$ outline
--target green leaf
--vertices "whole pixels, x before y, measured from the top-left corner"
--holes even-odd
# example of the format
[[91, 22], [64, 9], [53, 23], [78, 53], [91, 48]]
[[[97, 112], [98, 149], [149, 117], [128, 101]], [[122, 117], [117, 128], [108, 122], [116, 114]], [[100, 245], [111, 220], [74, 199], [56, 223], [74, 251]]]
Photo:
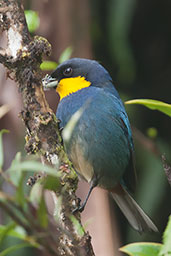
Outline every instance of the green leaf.
[[59, 178], [49, 175], [48, 176], [44, 178], [43, 183], [44, 190], [45, 189], [52, 190], [56, 192], [59, 188], [60, 187], [60, 183]]
[[40, 203], [42, 192], [43, 186], [38, 182], [36, 182], [32, 187], [30, 191], [30, 195], [29, 196], [30, 202], [34, 203], [32, 204], [35, 205], [36, 205]]
[[56, 69], [58, 65], [56, 62], [50, 61], [43, 61], [40, 66], [41, 70], [45, 70], [48, 71]]
[[59, 216], [61, 215], [61, 211], [62, 207], [61, 209], [62, 205], [62, 195], [61, 195], [57, 197], [55, 196], [53, 196], [54, 207], [53, 214], [54, 219], [56, 222], [57, 224], [59, 221]]
[[171, 215], [170, 215], [168, 223], [166, 228], [164, 232], [163, 239], [163, 245], [160, 251], [160, 254], [158, 255], [163, 256], [167, 256], [171, 255]]
[[22, 171], [23, 172], [34, 171], [32, 172], [38, 171], [45, 172], [45, 173], [55, 177], [59, 177], [60, 176], [56, 169], [47, 165], [45, 165], [37, 161], [31, 160], [26, 160], [22, 162], [21, 159], [20, 153], [17, 153], [15, 158], [12, 162], [12, 163], [10, 167], [7, 171], [7, 173], [9, 173], [12, 180], [17, 187], [20, 181]]
[[10, 179], [16, 187], [17, 185], [18, 187], [21, 177], [21, 170], [20, 166], [21, 162], [21, 152], [18, 152], [12, 162], [10, 167], [6, 172], [8, 175], [9, 173]]
[[0, 170], [2, 168], [4, 161], [3, 147], [2, 136], [4, 133], [9, 133], [9, 131], [5, 129], [4, 129], [0, 131]]
[[171, 104], [168, 104], [157, 100], [147, 99], [136, 99], [134, 100], [130, 100], [125, 102], [125, 104], [138, 104], [143, 105], [149, 108], [149, 109], [161, 111], [163, 113], [169, 116], [170, 118], [171, 116]]
[[39, 244], [36, 242], [34, 237], [28, 236], [25, 230], [20, 226], [16, 226], [16, 224], [12, 222], [12, 223], [9, 224], [4, 226], [2, 225], [0, 225], [0, 243], [1, 243], [3, 239], [7, 236], [15, 237], [16, 238], [20, 239], [29, 243], [33, 246], [37, 248], [39, 247]]
[[71, 215], [70, 218], [74, 226], [75, 231], [80, 237], [84, 237], [83, 236], [85, 233], [83, 228], [80, 223], [75, 217], [76, 216]]
[[9, 233], [11, 232], [12, 229], [13, 231], [16, 226], [17, 225], [13, 222], [11, 223], [10, 223], [4, 226], [1, 225], [0, 228], [0, 244], [1, 244], [6, 236], [10, 234]]
[[39, 26], [40, 22], [39, 17], [37, 12], [30, 10], [25, 10], [25, 15], [27, 24], [29, 31], [29, 32], [33, 33]]
[[85, 108], [86, 107], [83, 107], [81, 108], [71, 116], [70, 120], [68, 122], [62, 132], [63, 139], [65, 143], [69, 142], [70, 140], [75, 127], [81, 116], [82, 115]]
[[26, 234], [25, 230], [21, 227], [20, 226], [16, 226], [16, 223], [13, 222], [9, 224], [4, 226], [2, 225], [0, 225], [0, 244], [6, 236], [10, 236], [21, 239], [21, 240], [25, 240], [26, 238]]
[[16, 191], [16, 197], [15, 195], [16, 200], [22, 208], [23, 208], [26, 202], [24, 191], [23, 182], [24, 184], [24, 177], [26, 177], [22, 174], [19, 181]]
[[69, 59], [71, 56], [73, 51], [72, 47], [67, 47], [62, 53], [59, 58], [59, 64], [60, 64], [65, 61]]
[[19, 243], [21, 244], [17, 244], [13, 246], [9, 247], [1, 252], [0, 251], [0, 256], [4, 256], [8, 255], [8, 254], [13, 252], [17, 250], [25, 247], [30, 247], [34, 245], [27, 243]]
[[132, 243], [128, 245], [121, 247], [119, 250], [131, 256], [158, 256], [160, 249], [162, 246], [161, 244], [157, 243], [140, 242], [138, 243]]
[[48, 224], [48, 221], [47, 210], [45, 202], [43, 195], [43, 193], [40, 201], [39, 206], [39, 207], [37, 211], [38, 218], [39, 222], [42, 227], [46, 228]]

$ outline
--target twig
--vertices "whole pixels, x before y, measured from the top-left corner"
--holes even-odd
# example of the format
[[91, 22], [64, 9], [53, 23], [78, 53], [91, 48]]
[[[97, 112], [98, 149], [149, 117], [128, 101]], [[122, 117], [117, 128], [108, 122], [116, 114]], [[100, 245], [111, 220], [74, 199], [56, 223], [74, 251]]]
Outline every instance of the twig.
[[171, 166], [167, 163], [165, 155], [162, 155], [162, 161], [164, 170], [169, 184], [171, 187]]

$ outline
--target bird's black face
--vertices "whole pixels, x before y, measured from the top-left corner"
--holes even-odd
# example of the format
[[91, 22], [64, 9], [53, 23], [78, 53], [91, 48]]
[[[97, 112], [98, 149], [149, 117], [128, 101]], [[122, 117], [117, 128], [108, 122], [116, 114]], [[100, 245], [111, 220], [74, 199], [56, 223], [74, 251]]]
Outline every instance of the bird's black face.
[[98, 63], [87, 59], [73, 58], [60, 64], [57, 68], [51, 75], [52, 78], [56, 78], [59, 81], [64, 78], [79, 77], [77, 76], [83, 77], [86, 79], [88, 79], [88, 74], [91, 73], [92, 68], [95, 68], [92, 66], [98, 65]]
[[108, 72], [97, 62], [92, 60], [86, 59], [77, 58], [73, 58], [73, 59], [68, 60], [59, 65], [56, 70], [52, 72], [51, 76], [49, 76], [45, 78], [44, 87], [48, 88], [49, 87], [56, 87], [56, 89], [59, 94], [61, 99], [69, 95], [70, 94], [75, 92], [86, 87], [93, 86], [97, 86], [103, 83], [104, 82], [111, 80], [111, 78]]

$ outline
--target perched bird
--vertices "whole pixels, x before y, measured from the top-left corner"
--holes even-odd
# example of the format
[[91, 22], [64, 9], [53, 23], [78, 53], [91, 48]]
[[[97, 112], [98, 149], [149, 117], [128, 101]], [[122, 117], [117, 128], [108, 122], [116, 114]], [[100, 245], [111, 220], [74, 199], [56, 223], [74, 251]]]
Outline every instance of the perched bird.
[[84, 203], [79, 208], [80, 212], [83, 210], [93, 188], [98, 186], [109, 191], [125, 216], [133, 228], [139, 232], [153, 231], [157, 231], [156, 227], [150, 219], [130, 195], [127, 191], [134, 191], [135, 185], [134, 148], [129, 120], [122, 102], [117, 91], [114, 86], [111, 77], [105, 68], [96, 61], [87, 59], [75, 58], [66, 61], [59, 65], [53, 73], [44, 80], [44, 87], [55, 87], [60, 97], [60, 101], [58, 105], [56, 115], [60, 121], [60, 127], [64, 128], [75, 113], [82, 107], [82, 113], [75, 125], [70, 140], [64, 143], [65, 148], [69, 158], [72, 162], [77, 173], [90, 184], [90, 190]]

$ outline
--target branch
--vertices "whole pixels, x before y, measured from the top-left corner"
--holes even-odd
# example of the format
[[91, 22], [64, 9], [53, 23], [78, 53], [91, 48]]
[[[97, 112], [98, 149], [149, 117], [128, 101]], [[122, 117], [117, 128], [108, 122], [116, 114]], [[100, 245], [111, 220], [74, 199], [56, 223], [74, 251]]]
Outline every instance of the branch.
[[167, 162], [165, 155], [160, 152], [160, 150], [155, 142], [151, 139], [145, 136], [141, 131], [134, 127], [132, 127], [133, 134], [136, 139], [148, 150], [152, 153], [158, 158], [160, 159], [162, 158], [163, 167], [167, 180], [171, 187], [171, 167]]
[[162, 155], [162, 160], [163, 166], [165, 173], [166, 176], [169, 184], [171, 187], [171, 166], [167, 163], [165, 155]]
[[[42, 73], [40, 69], [40, 65], [43, 55], [50, 55], [51, 47], [47, 40], [41, 37], [36, 36], [32, 39], [28, 31], [25, 18], [23, 5], [21, 0], [1, 0], [0, 7], [0, 29], [6, 33], [7, 37], [7, 48], [5, 49], [0, 48], [0, 62], [7, 68], [9, 77], [17, 82], [18, 89], [21, 94], [24, 108], [20, 113], [26, 127], [26, 143], [25, 147], [28, 154], [39, 154], [43, 162], [49, 162], [54, 165], [59, 159], [62, 164], [69, 166], [67, 173], [64, 170], [61, 179], [66, 188], [62, 195], [63, 199], [59, 216], [59, 224], [71, 234], [67, 236], [67, 232], [58, 234], [56, 230], [56, 236], [61, 238], [56, 245], [57, 248], [64, 248], [63, 251], [66, 255], [90, 255], [88, 256], [94, 255], [89, 234], [84, 231], [81, 236], [70, 217], [73, 207], [75, 207], [77, 200], [75, 193], [77, 182], [77, 177], [72, 169], [72, 166], [67, 157], [61, 144], [61, 139], [58, 127], [58, 121], [46, 101], [44, 93], [41, 85]], [[80, 214], [78, 213], [75, 217], [81, 227], [81, 223]], [[55, 201], [59, 198], [55, 196]]]

